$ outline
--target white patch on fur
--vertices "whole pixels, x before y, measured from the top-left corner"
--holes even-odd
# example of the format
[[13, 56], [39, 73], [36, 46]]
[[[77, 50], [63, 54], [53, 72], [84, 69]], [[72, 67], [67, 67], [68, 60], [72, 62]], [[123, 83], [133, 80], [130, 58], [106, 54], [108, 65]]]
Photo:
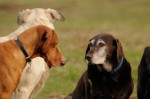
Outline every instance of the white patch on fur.
[[[91, 59], [93, 64], [104, 64], [104, 63], [106, 59], [107, 54], [106, 49], [107, 51], [107, 46], [102, 46], [104, 47], [99, 47], [101, 48], [97, 49], [97, 51], [93, 53], [92, 58], [93, 59]], [[104, 41], [102, 40], [98, 40], [97, 43], [98, 45], [100, 43], [104, 43]]]
[[88, 43], [90, 44], [91, 42], [92, 46], [95, 42], [95, 39], [92, 40]]
[[97, 45], [99, 45], [101, 43], [105, 44], [106, 43], [102, 40], [98, 40], [96, 44]]
[[49, 12], [46, 11], [46, 9], [37, 8], [35, 9], [31, 9], [30, 12], [29, 16], [27, 17], [26, 22], [29, 26], [30, 23], [30, 26], [34, 26], [35, 24], [38, 25], [43, 25], [47, 26], [52, 29], [54, 29], [54, 28], [53, 24], [54, 20], [51, 16]]
[[[17, 86], [16, 90], [13, 95], [13, 98], [11, 99], [28, 99], [30, 95], [31, 98], [31, 93], [35, 87], [39, 84], [40, 81], [43, 76], [43, 73], [47, 73], [46, 72], [48, 68], [47, 69], [47, 65], [44, 60], [44, 59], [40, 57], [35, 57], [37, 58], [32, 59], [31, 65], [32, 64], [30, 69], [28, 69], [28, 63], [27, 65], [24, 69], [19, 81], [19, 85]], [[47, 77], [46, 76], [44, 80], [46, 80]], [[41, 86], [42, 88], [42, 85]]]

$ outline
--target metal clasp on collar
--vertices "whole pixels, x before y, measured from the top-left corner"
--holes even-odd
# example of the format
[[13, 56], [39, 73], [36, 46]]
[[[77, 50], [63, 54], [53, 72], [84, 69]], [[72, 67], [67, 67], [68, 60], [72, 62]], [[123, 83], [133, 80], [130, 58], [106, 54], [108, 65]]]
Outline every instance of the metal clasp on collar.
[[32, 68], [31, 67], [31, 58], [29, 56], [27, 57], [26, 58], [28, 66], [28, 69]]
[[26, 63], [28, 64], [28, 69], [31, 69], [31, 61]]

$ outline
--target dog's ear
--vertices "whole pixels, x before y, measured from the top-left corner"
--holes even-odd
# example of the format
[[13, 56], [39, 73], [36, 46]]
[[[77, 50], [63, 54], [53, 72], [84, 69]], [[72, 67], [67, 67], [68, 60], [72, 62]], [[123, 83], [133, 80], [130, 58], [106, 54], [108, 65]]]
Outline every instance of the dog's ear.
[[24, 23], [26, 23], [27, 19], [27, 18], [30, 14], [30, 9], [25, 9], [27, 10], [23, 10], [19, 11], [17, 19], [17, 24], [20, 25]]
[[[87, 45], [87, 48], [85, 53], [85, 57], [86, 57], [87, 54], [89, 52], [90, 48], [89, 44]], [[90, 43], [91, 39], [89, 40]], [[85, 58], [86, 59], [86, 58]]]
[[113, 43], [115, 47], [116, 51], [116, 56], [119, 63], [121, 59], [123, 57], [124, 57], [123, 49], [121, 44], [119, 40], [117, 39], [115, 39]]
[[[88, 46], [86, 50], [85, 57], [86, 57], [86, 56], [90, 49], [89, 46]], [[86, 58], [85, 58], [85, 59], [86, 59]]]
[[48, 29], [45, 31], [44, 32], [42, 38], [42, 39], [44, 43], [43, 47], [42, 48], [42, 52], [44, 52], [44, 53], [48, 51], [50, 47], [53, 47], [57, 44], [58, 40], [57, 36], [54, 30]]
[[51, 15], [53, 19], [55, 19], [59, 21], [64, 21], [65, 19], [63, 15], [59, 12], [56, 10], [48, 8], [47, 10], [50, 15]]

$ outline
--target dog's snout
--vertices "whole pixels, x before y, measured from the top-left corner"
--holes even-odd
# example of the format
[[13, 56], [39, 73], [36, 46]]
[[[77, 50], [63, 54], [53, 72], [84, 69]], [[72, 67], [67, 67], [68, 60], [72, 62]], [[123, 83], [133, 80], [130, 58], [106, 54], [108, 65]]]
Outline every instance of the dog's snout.
[[65, 59], [60, 63], [60, 66], [64, 66], [67, 62], [69, 60]]

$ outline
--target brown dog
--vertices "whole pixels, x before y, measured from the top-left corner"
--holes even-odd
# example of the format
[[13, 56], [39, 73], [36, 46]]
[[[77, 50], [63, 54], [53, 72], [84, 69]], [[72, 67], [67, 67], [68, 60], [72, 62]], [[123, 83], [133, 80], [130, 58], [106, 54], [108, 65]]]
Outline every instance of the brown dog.
[[[18, 37], [19, 41], [20, 40], [26, 51], [31, 58], [35, 57], [40, 56], [45, 60], [49, 67], [55, 66], [64, 65], [66, 61], [64, 57], [62, 56], [58, 47], [57, 46], [58, 41], [57, 36], [55, 32], [49, 28], [45, 26], [41, 26], [41, 25], [29, 29], [24, 32], [20, 35]], [[23, 53], [18, 46], [14, 40], [12, 40], [2, 43], [0, 43], [0, 99], [10, 99], [11, 96], [13, 91], [15, 90], [18, 84], [19, 79], [24, 68], [26, 64], [26, 60]]]
[[133, 84], [131, 74], [131, 69], [130, 65], [126, 59], [124, 55], [122, 47], [119, 41], [112, 36], [108, 34], [101, 34], [97, 35], [90, 40], [86, 51], [85, 58], [88, 62], [88, 67], [87, 71], [83, 74], [78, 83], [77, 86], [71, 95], [65, 98], [66, 99], [129, 99], [130, 96], [133, 90]]

